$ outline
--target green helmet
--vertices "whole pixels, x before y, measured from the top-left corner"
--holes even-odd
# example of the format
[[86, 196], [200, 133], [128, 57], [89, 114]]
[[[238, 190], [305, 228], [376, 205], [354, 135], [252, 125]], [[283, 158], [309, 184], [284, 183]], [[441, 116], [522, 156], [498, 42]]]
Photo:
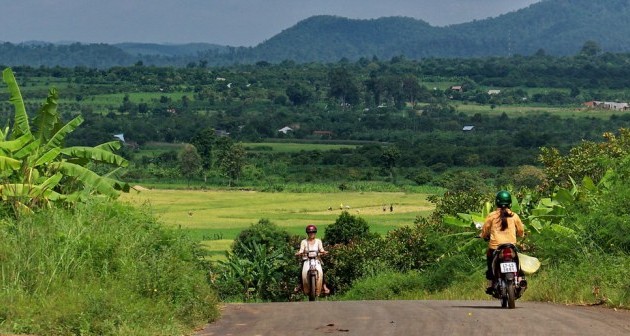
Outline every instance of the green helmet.
[[509, 208], [511, 206], [512, 200], [511, 195], [508, 191], [502, 190], [497, 193], [495, 199], [495, 203], [497, 207], [505, 207]]

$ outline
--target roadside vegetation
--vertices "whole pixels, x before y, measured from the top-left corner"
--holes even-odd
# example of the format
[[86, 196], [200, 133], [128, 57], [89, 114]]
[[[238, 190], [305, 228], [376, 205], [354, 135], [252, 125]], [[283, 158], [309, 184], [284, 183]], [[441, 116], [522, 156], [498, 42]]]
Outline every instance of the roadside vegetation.
[[0, 333], [46, 335], [182, 335], [218, 317], [218, 299], [208, 280], [207, 265], [200, 261], [200, 247], [183, 234], [165, 228], [150, 215], [131, 207], [109, 202], [90, 201], [71, 210], [51, 209], [17, 220], [5, 216], [0, 224], [0, 264], [2, 287], [0, 294]]
[[[630, 228], [627, 223], [630, 187], [628, 183], [629, 131], [621, 128], [618, 133], [607, 133], [603, 142], [585, 142], [561, 156], [554, 148], [542, 148], [540, 157], [547, 179], [533, 189], [514, 189], [513, 209], [520, 214], [527, 228], [527, 237], [518, 244], [522, 252], [539, 258], [543, 263], [541, 270], [530, 276], [530, 286], [523, 299], [572, 304], [599, 305], [623, 308], [629, 308], [628, 266], [630, 259]], [[442, 196], [431, 197], [437, 207], [429, 216], [417, 218], [414, 224], [393, 229], [383, 235], [372, 233], [364, 220], [345, 212], [326, 228], [323, 240], [330, 254], [324, 258], [326, 279], [335, 294], [332, 299], [348, 300], [417, 299], [484, 299], [484, 259], [485, 243], [473, 237], [478, 234], [473, 223], [483, 220], [492, 207], [493, 188], [449, 190]], [[266, 299], [250, 288], [239, 293], [218, 291], [225, 299], [238, 300]], [[233, 267], [241, 261], [233, 256], [214, 271], [227, 276], [222, 267]], [[284, 262], [276, 260], [266, 266], [277, 270], [292, 264], [289, 257]], [[273, 228], [273, 224], [264, 222], [252, 227], [245, 235], [250, 235], [257, 230]], [[282, 295], [278, 294], [273, 300], [296, 300], [290, 291]], [[265, 264], [264, 258], [249, 257], [252, 264]], [[288, 291], [291, 286], [277, 278], [278, 286]], [[297, 238], [285, 240], [295, 248]], [[219, 279], [215, 280], [219, 286], [228, 279]], [[272, 249], [251, 254], [273, 253]]]
[[32, 119], [27, 112], [11, 69], [3, 72], [3, 79], [9, 87], [10, 99], [15, 111], [13, 122], [0, 132], [0, 286], [0, 333], [47, 335], [181, 335], [218, 316], [217, 297], [209, 282], [207, 267], [201, 257], [200, 246], [179, 232], [165, 229], [152, 215], [114, 201], [121, 191], [128, 191], [127, 185], [115, 179], [115, 168], [125, 166], [127, 161], [113, 152], [121, 146], [118, 142], [91, 147], [80, 146], [64, 147], [65, 137], [82, 123], [80, 115], [64, 125], [57, 111], [57, 92], [52, 88], [46, 101]]

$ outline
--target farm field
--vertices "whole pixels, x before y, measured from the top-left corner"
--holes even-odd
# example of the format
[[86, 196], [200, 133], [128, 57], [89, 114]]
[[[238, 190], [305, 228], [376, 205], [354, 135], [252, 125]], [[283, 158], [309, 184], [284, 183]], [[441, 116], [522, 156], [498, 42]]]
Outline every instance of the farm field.
[[392, 229], [403, 226], [412, 225], [416, 217], [428, 215], [433, 209], [433, 204], [426, 200], [428, 194], [393, 192], [298, 193], [267, 193], [248, 191], [156, 190], [133, 191], [120, 197], [121, 201], [148, 208], [159, 220], [167, 226], [184, 230], [194, 239], [201, 242], [208, 250], [212, 259], [220, 258], [240, 231], [264, 218], [294, 234], [302, 235], [304, 227], [308, 224], [314, 224], [318, 226], [322, 238], [326, 226], [333, 223], [342, 211], [340, 207], [351, 214], [366, 219], [372, 231], [383, 234]]
[[573, 107], [528, 106], [524, 105], [501, 105], [493, 108], [489, 105], [470, 104], [462, 103], [458, 103], [454, 105], [458, 111], [470, 115], [478, 113], [483, 115], [496, 116], [500, 115], [504, 113], [510, 117], [514, 118], [531, 116], [533, 114], [541, 114], [546, 113], [563, 118], [578, 118], [591, 117], [605, 119], [609, 118], [613, 115], [619, 115], [628, 113], [624, 111], [618, 111], [598, 109], [590, 109], [583, 106]]

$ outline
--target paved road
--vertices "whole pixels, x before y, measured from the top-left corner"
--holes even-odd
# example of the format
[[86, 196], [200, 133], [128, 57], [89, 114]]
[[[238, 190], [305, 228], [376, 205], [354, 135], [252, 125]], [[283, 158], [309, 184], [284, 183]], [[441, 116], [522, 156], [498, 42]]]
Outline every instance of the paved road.
[[228, 304], [223, 307], [222, 318], [198, 332], [196, 336], [251, 336], [300, 335], [359, 335], [363, 336], [378, 335], [511, 335], [630, 335], [630, 311], [591, 307], [581, 307], [517, 301], [517, 308], [512, 310], [501, 309], [498, 299], [494, 301], [333, 301], [243, 304]]

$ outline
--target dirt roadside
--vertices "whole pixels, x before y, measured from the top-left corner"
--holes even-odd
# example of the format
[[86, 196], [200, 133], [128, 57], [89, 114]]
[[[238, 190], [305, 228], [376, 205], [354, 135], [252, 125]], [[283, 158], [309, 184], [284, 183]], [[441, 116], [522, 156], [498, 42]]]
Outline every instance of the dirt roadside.
[[499, 301], [320, 301], [310, 302], [240, 304], [226, 304], [223, 308], [221, 319], [195, 334], [197, 336], [232, 336], [310, 335], [484, 335], [499, 334], [522, 335], [630, 335], [630, 311], [609, 309], [597, 307], [581, 307], [529, 302], [517, 302], [517, 308], [512, 310], [500, 308]]

